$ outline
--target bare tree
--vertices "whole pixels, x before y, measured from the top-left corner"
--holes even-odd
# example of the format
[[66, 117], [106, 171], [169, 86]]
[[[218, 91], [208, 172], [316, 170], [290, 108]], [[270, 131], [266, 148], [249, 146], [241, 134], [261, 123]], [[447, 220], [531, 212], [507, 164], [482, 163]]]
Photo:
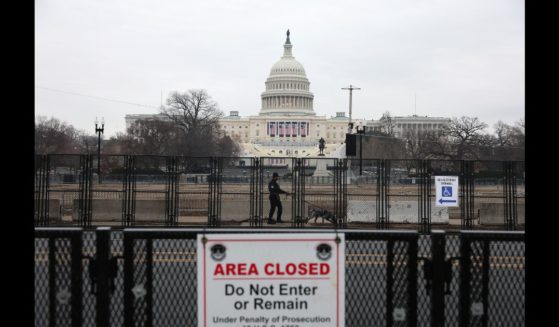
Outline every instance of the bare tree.
[[223, 149], [223, 144], [232, 144], [226, 139], [220, 144], [222, 138], [220, 135], [219, 120], [224, 114], [219, 110], [216, 102], [209, 96], [205, 90], [190, 90], [184, 93], [173, 92], [167, 100], [167, 107], [162, 108], [161, 113], [171, 121], [175, 123], [184, 133], [181, 145], [182, 154], [188, 156], [231, 156], [238, 151], [238, 146], [230, 149]]
[[512, 141], [513, 145], [519, 147], [524, 148], [525, 146], [525, 123], [524, 118], [521, 118], [520, 120], [516, 122], [514, 126], [512, 128]]
[[184, 139], [184, 132], [177, 127], [175, 123], [171, 121], [153, 120], [140, 120], [131, 125], [127, 131], [128, 135], [120, 135], [121, 145], [121, 149], [124, 153], [135, 154], [166, 155], [179, 155], [181, 151], [181, 143]]
[[394, 136], [394, 131], [395, 125], [394, 125], [392, 117], [389, 111], [386, 111], [379, 120], [381, 124], [380, 129], [381, 127], [381, 132], [385, 135], [392, 137]]
[[88, 134], [84, 131], [83, 130], [78, 132], [78, 137], [77, 148], [79, 153], [95, 153], [97, 152], [98, 142], [98, 137], [94, 135], [90, 134]]
[[494, 123], [495, 137], [495, 145], [501, 147], [508, 146], [512, 145], [512, 139], [513, 130], [511, 126], [499, 120], [495, 125]]
[[403, 138], [406, 151], [406, 157], [410, 159], [428, 159], [445, 158], [450, 157], [450, 149], [449, 142], [435, 131], [427, 130], [423, 130], [413, 131], [409, 130], [404, 133]]
[[124, 154], [133, 154], [133, 152], [128, 151], [129, 147], [133, 147], [132, 143], [136, 140], [133, 134], [127, 133], [118, 132], [115, 136], [112, 137], [104, 143], [104, 153], [109, 154], [115, 155]]
[[486, 138], [490, 140], [484, 144], [486, 148], [479, 149], [482, 156], [488, 159], [495, 160], [525, 160], [525, 145], [524, 120], [520, 119], [515, 125], [509, 125], [499, 121], [494, 125], [495, 135], [485, 135]]
[[448, 126], [444, 130], [445, 136], [452, 142], [452, 151], [450, 155], [451, 159], [461, 160], [468, 159], [477, 159], [478, 157], [476, 150], [479, 146], [483, 144], [482, 132], [487, 128], [487, 124], [481, 121], [476, 117], [469, 117], [463, 116], [460, 118], [453, 118]]
[[217, 103], [213, 101], [204, 89], [200, 90], [190, 90], [184, 93], [173, 92], [167, 100], [168, 108], [162, 108], [161, 112], [184, 130], [187, 135], [191, 133], [198, 133], [204, 130], [213, 128], [218, 125], [219, 118], [223, 117], [223, 113], [218, 108]]
[[237, 157], [240, 153], [241, 149], [238, 143], [236, 142], [228, 136], [224, 136], [218, 140], [217, 147], [218, 153], [225, 154], [226, 156]]
[[494, 135], [483, 132], [488, 126], [474, 117], [453, 118], [451, 123], [439, 133], [410, 133], [404, 136], [406, 140], [407, 153], [410, 158], [429, 159], [470, 160], [474, 159], [499, 160], [524, 160], [524, 135], [521, 126], [522, 121], [515, 126], [511, 126], [500, 121], [494, 125], [495, 131]]
[[35, 124], [35, 153], [39, 154], [56, 153], [76, 153], [80, 152], [79, 145], [79, 141], [80, 133], [71, 125], [56, 118], [52, 117], [49, 119], [44, 116], [39, 116]]

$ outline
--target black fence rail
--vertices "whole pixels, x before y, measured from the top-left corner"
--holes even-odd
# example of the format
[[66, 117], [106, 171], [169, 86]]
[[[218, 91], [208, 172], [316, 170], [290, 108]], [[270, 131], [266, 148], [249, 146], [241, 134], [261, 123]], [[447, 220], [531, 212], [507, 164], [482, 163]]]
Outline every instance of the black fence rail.
[[[85, 228], [108, 226], [124, 228], [133, 227], [243, 227], [264, 228], [270, 209], [268, 185], [274, 171], [280, 175], [279, 183], [291, 196], [282, 196], [284, 224], [275, 225], [276, 228], [366, 228], [376, 229], [411, 228], [427, 234], [431, 229], [460, 230], [483, 229], [523, 230], [525, 222], [525, 162], [428, 160], [346, 159], [321, 157], [315, 158], [270, 157], [248, 158], [228, 158], [222, 157], [200, 158], [168, 156], [94, 155], [74, 155], [53, 154], [35, 156], [35, 226], [77, 226]], [[434, 176], [455, 176], [459, 178], [458, 207], [442, 207], [436, 198]]]
[[474, 231], [446, 232], [438, 230], [428, 234], [399, 230], [380, 231], [308, 229], [304, 230], [282, 229], [155, 229], [133, 228], [114, 230], [102, 226], [93, 231], [80, 228], [63, 228], [41, 227], [35, 229], [35, 326], [42, 326], [158, 326], [197, 326], [197, 235], [201, 233], [313, 233], [336, 232], [345, 234], [345, 299], [345, 326], [523, 326], [525, 319], [525, 233], [520, 231]]
[[82, 290], [82, 263], [81, 259], [82, 243], [82, 228], [60, 228], [55, 230], [51, 229], [35, 229], [35, 326], [82, 326], [82, 304], [81, 300]]

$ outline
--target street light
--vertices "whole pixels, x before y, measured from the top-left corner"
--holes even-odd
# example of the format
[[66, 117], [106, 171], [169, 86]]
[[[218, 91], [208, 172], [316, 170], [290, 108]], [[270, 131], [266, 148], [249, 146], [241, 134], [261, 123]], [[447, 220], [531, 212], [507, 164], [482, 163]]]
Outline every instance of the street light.
[[95, 131], [98, 135], [98, 169], [97, 171], [98, 175], [99, 183], [101, 183], [101, 179], [100, 162], [101, 158], [100, 156], [100, 152], [101, 134], [105, 133], [104, 132], [104, 117], [102, 117], [101, 126], [102, 127], [98, 127], [98, 119], [96, 116], [95, 125]]
[[362, 137], [366, 130], [366, 126], [363, 126], [362, 121], [360, 121], [356, 127], [357, 134], [359, 134], [359, 141], [360, 163], [360, 177], [362, 174]]

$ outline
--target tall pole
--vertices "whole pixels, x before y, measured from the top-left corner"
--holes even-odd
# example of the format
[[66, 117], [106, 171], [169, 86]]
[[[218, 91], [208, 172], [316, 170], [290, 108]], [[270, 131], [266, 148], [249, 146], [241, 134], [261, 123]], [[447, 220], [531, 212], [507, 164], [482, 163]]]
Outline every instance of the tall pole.
[[96, 116], [95, 126], [95, 130], [98, 135], [98, 160], [97, 164], [98, 168], [97, 170], [98, 178], [99, 183], [101, 183], [101, 179], [100, 160], [101, 162], [100, 152], [101, 134], [104, 133], [104, 117], [102, 118], [101, 127], [98, 127], [98, 120]]
[[355, 87], [352, 85], [348, 86], [350, 87], [342, 88], [342, 90], [349, 90], [349, 116], [348, 133], [350, 133], [351, 135], [352, 129], [352, 91], [355, 90], [361, 90], [361, 88]]
[[417, 110], [416, 106], [417, 102], [416, 97], [416, 93], [414, 93], [414, 116], [415, 116], [417, 115], [416, 108]]
[[359, 135], [359, 160], [360, 158], [359, 163], [359, 175], [362, 176], [362, 137], [366, 130], [366, 126], [362, 126], [361, 123], [356, 127], [357, 132]]
[[360, 139], [359, 137], [360, 141], [360, 147], [359, 145], [360, 149], [360, 171], [359, 175], [362, 176], [362, 133], [359, 133]]

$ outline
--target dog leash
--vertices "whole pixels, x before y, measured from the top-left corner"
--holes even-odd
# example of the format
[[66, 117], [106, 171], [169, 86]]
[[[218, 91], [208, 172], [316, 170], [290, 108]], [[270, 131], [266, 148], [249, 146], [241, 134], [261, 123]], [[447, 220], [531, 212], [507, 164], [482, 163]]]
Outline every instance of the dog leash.
[[[305, 200], [302, 201], [308, 204], [323, 210], [327, 210], [326, 209], [315, 204]], [[289, 197], [291, 194], [290, 192]]]

